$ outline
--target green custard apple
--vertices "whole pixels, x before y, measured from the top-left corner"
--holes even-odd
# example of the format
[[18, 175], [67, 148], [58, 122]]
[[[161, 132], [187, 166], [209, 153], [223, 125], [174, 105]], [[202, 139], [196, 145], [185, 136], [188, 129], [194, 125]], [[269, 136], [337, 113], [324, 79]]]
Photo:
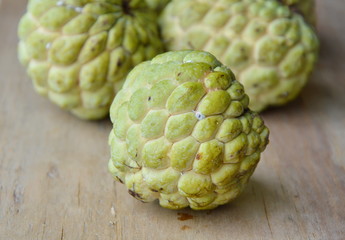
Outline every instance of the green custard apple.
[[165, 9], [161, 15], [160, 22], [163, 38], [167, 45], [168, 50], [183, 50], [187, 49], [204, 50], [210, 52], [233, 70], [238, 80], [244, 85], [245, 89], [251, 100], [250, 109], [260, 111], [270, 106], [277, 106], [285, 104], [294, 99], [300, 92], [307, 82], [316, 62], [318, 53], [318, 40], [312, 28], [303, 20], [302, 16], [291, 11], [290, 8], [276, 1], [270, 0], [173, 0]]
[[126, 185], [130, 194], [142, 202], [149, 202], [158, 199], [162, 207], [173, 209], [180, 209], [188, 206], [196, 210], [212, 209], [227, 203], [235, 198], [242, 192], [259, 161], [260, 155], [268, 143], [269, 131], [260, 116], [248, 108], [249, 99], [242, 86], [235, 78], [230, 69], [223, 65], [210, 53], [199, 51], [178, 51], [160, 54], [152, 60], [139, 64], [129, 73], [123, 88], [114, 99], [110, 112], [113, 128], [109, 136], [109, 144], [111, 148], [111, 158], [108, 165], [111, 173], [115, 179]]
[[149, 59], [162, 52], [163, 48], [158, 31], [157, 17], [153, 10], [149, 9], [145, 2], [137, 0], [31, 0], [28, 5], [27, 12], [22, 18], [19, 24], [18, 34], [20, 39], [18, 50], [21, 63], [25, 66], [37, 92], [46, 97], [62, 108], [68, 110], [82, 119], [99, 119], [104, 117], [108, 114], [110, 106], [115, 94], [122, 86], [126, 75], [136, 64]]

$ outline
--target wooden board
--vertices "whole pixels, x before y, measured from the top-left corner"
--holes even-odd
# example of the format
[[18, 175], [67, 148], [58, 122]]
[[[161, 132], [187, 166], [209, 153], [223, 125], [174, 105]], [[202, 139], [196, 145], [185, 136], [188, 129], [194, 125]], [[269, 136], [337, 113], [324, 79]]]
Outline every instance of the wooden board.
[[175, 240], [229, 239], [287, 239], [302, 240], [327, 239], [338, 240], [345, 239], [345, 39], [345, 0], [318, 1], [319, 29], [322, 42], [321, 57], [313, 78], [298, 100], [286, 107], [265, 112], [264, 118], [271, 131], [271, 142], [249, 185], [243, 195], [232, 203], [212, 211], [196, 212], [190, 210], [174, 211], [163, 209], [156, 203], [144, 204], [132, 198], [121, 184], [114, 183], [107, 171], [107, 163], [109, 156], [107, 137], [111, 127], [109, 120], [94, 122], [81, 121], [56, 107], [33, 91], [32, 85], [16, 58], [16, 29], [17, 23], [25, 8], [25, 1], [3, 0], [0, 4], [0, 228], [0, 239], [8, 240], [37, 239], [49, 240], [62, 239], [68, 240], [161, 239]]

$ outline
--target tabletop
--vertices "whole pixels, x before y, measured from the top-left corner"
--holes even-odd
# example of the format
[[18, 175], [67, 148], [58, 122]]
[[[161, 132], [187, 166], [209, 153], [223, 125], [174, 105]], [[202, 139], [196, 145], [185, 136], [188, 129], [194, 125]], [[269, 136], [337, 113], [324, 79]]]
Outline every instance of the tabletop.
[[239, 198], [231, 203], [211, 211], [196, 212], [189, 209], [174, 211], [161, 208], [156, 202], [144, 204], [131, 197], [123, 185], [114, 182], [107, 170], [107, 163], [110, 155], [107, 140], [111, 125], [109, 119], [93, 122], [80, 120], [61, 110], [34, 92], [31, 82], [17, 59], [17, 38], [16, 29], [20, 16], [24, 13], [26, 1], [0, 0], [0, 239], [13, 240], [64, 240], [113, 240], [152, 239], [183, 240], [224, 239], [248, 239], [341, 240], [345, 238], [345, 29], [345, 0], [318, 1], [318, 30], [322, 45], [318, 64], [311, 80], [297, 100], [287, 106], [266, 111], [262, 115], [271, 131], [270, 143], [247, 188]]

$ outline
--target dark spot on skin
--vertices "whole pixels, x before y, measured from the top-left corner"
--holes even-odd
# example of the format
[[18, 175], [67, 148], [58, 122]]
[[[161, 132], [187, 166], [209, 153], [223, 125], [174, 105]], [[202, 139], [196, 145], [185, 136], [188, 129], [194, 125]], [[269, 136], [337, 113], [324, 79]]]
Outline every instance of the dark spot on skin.
[[182, 73], [180, 71], [177, 75], [177, 76], [181, 76]]
[[120, 59], [117, 63], [117, 66], [120, 67], [122, 66], [122, 63]]
[[178, 217], [179, 215], [178, 220], [183, 221], [189, 220], [194, 218], [194, 216], [186, 213], [177, 213]]
[[135, 156], [136, 157], [139, 155], [136, 153]]
[[149, 102], [151, 100], [151, 96], [149, 96], [148, 99]]
[[153, 192], [158, 192], [158, 191], [154, 189], [149, 189]]
[[200, 153], [199, 152], [196, 156], [196, 160], [200, 160], [202, 158], [202, 154]]
[[192, 228], [186, 225], [183, 225], [181, 228], [181, 230], [186, 230]]
[[123, 182], [120, 178], [116, 176], [116, 178], [119, 182], [123, 184]]
[[142, 199], [141, 195], [130, 189], [128, 191], [130, 195], [139, 200], [143, 200], [143, 197]]
[[122, 7], [123, 13], [128, 14], [126, 15], [130, 15], [132, 16], [130, 5], [130, 1], [132, 0], [122, 0]]
[[161, 191], [164, 189], [162, 188], [158, 189]]

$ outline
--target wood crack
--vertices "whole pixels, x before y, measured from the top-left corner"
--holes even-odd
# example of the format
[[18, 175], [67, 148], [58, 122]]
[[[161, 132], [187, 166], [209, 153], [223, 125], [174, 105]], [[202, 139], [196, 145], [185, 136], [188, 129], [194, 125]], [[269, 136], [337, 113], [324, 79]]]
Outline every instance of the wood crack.
[[269, 219], [268, 214], [268, 213], [265, 201], [264, 196], [262, 196], [263, 203], [265, 215], [269, 229], [272, 237], [273, 237], [273, 234]]
[[64, 238], [64, 229], [62, 225], [61, 234], [60, 240], [63, 240]]

